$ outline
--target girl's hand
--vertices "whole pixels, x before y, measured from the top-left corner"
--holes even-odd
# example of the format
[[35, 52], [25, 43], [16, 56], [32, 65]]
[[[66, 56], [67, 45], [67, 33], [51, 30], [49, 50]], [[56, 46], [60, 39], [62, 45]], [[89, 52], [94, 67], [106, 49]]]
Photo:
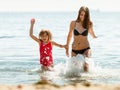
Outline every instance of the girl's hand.
[[35, 23], [35, 19], [33, 17], [31, 20], [31, 24], [34, 24]]

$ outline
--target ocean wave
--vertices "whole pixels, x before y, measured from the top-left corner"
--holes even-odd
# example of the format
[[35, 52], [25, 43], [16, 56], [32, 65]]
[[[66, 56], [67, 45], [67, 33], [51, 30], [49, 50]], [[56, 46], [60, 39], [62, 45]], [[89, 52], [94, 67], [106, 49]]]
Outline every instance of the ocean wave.
[[0, 39], [9, 38], [15, 38], [15, 36], [0, 36]]

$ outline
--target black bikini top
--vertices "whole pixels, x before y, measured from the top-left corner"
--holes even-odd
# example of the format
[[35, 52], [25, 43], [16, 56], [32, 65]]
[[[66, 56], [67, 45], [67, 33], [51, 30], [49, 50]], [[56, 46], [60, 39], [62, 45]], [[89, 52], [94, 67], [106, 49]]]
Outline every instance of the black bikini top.
[[[88, 35], [88, 30], [86, 29], [81, 33], [79, 33], [77, 29], [74, 28], [74, 35], [77, 36], [79, 35], [86, 36]], [[76, 26], [76, 23], [75, 24]]]
[[88, 30], [86, 29], [84, 29], [86, 30], [81, 33], [79, 33], [77, 29], [74, 29], [74, 35], [77, 36], [79, 35], [86, 36], [88, 35]]

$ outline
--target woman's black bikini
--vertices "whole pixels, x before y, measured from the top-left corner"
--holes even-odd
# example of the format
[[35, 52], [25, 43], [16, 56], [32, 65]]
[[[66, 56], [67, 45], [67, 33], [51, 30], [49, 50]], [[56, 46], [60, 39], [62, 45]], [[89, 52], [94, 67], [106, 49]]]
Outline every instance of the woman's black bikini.
[[72, 48], [72, 52], [74, 52], [76, 54], [82, 54], [87, 50], [91, 48], [90, 47], [80, 50], [73, 50]]
[[[79, 35], [86, 36], [88, 35], [88, 30], [86, 29], [81, 33], [79, 33], [77, 29], [74, 29], [74, 35], [77, 36]], [[72, 48], [72, 52], [74, 52], [76, 54], [82, 54], [87, 50], [91, 48], [89, 47], [86, 48], [81, 50], [73, 50]], [[75, 25], [76, 25], [76, 24], [75, 23]]]
[[88, 30], [86, 29], [81, 33], [79, 33], [77, 29], [74, 29], [74, 35], [77, 36], [79, 35], [86, 36], [88, 35]]

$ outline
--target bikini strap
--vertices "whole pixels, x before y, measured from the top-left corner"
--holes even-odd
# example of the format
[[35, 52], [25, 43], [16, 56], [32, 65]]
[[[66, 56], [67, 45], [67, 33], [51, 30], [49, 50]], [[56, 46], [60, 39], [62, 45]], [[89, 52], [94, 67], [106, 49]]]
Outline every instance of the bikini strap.
[[76, 24], [76, 20], [74, 26], [75, 29]]

